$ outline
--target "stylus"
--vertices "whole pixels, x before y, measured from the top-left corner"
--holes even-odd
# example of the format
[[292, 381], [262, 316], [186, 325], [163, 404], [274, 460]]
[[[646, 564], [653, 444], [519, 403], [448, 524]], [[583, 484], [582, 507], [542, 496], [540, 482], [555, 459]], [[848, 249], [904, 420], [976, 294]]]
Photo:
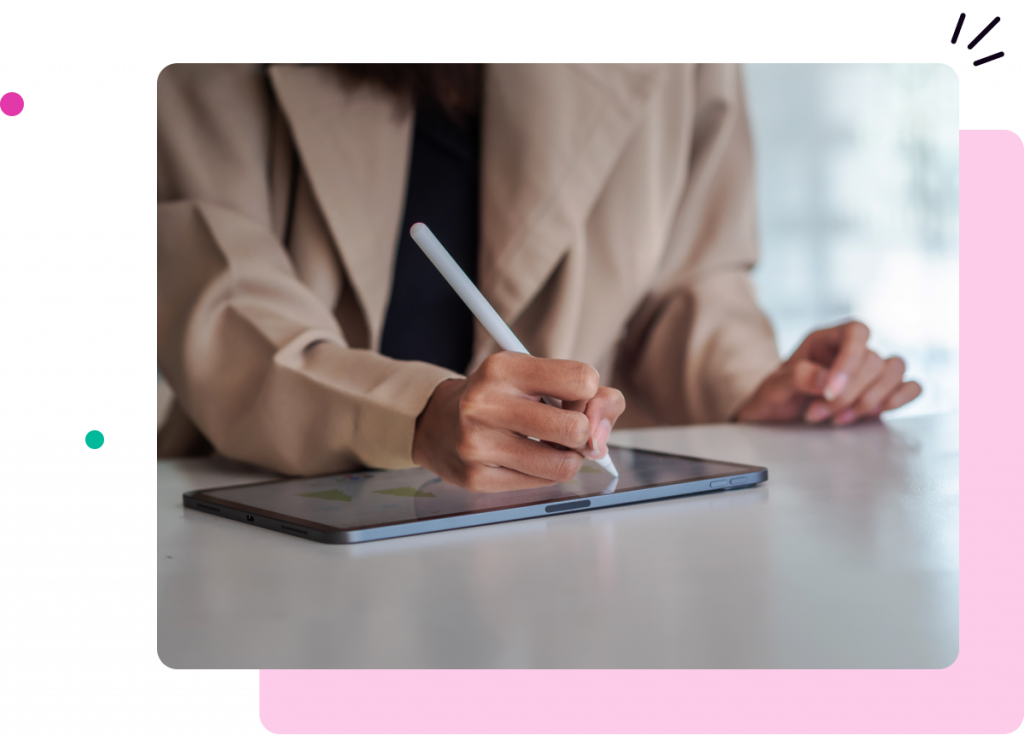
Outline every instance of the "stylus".
[[[418, 245], [503, 350], [529, 355], [527, 350], [478, 289], [426, 225], [422, 223], [415, 223], [410, 230], [411, 236]], [[603, 458], [593, 460], [616, 477], [620, 476], [608, 453]], [[560, 407], [560, 402], [545, 396], [543, 400], [550, 405]]]

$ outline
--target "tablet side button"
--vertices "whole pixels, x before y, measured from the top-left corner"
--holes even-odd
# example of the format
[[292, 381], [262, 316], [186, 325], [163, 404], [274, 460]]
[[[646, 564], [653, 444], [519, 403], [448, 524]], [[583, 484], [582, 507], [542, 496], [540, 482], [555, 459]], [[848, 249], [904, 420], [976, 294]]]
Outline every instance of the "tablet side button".
[[728, 484], [728, 480], [722, 479], [720, 480], [715, 480], [711, 482], [711, 487], [714, 488], [724, 487]]
[[580, 509], [588, 507], [592, 504], [590, 500], [580, 500], [566, 503], [545, 506], [545, 511], [548, 513]]
[[734, 478], [730, 480], [730, 484], [735, 485], [747, 483], [750, 481], [748, 477], [742, 477], [738, 478]]

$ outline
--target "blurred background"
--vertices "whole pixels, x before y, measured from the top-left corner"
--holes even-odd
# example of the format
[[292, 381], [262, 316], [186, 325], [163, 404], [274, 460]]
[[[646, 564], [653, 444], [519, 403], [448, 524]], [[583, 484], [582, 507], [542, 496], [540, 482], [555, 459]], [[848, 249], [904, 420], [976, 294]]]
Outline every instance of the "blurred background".
[[[925, 392], [919, 399], [889, 415], [912, 415], [958, 410], [958, 78], [945, 65], [756, 64], [743, 66], [755, 153], [761, 257], [754, 274], [761, 304], [773, 322], [781, 355], [788, 356], [811, 329], [856, 316], [872, 328], [871, 346], [884, 356], [900, 354], [908, 364], [908, 375], [922, 383]], [[158, 422], [169, 412], [172, 392], [158, 377]]]
[[762, 306], [772, 320], [781, 354], [788, 357], [812, 328], [855, 317], [872, 327], [870, 345], [884, 357], [898, 353], [907, 363], [909, 376], [921, 382], [925, 391], [919, 399], [889, 415], [911, 415], [958, 410], [958, 80], [954, 71], [943, 65], [754, 65], [744, 65], [747, 100], [755, 151], [761, 255], [754, 277]]

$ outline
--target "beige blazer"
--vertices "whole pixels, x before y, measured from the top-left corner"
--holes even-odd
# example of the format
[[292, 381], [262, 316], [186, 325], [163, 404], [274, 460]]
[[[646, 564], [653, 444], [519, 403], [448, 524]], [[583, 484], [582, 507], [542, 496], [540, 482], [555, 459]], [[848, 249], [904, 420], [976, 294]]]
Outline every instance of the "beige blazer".
[[[161, 455], [179, 454], [201, 434], [222, 454], [291, 474], [327, 473], [362, 467], [410, 467], [415, 421], [437, 384], [456, 375], [430, 364], [394, 360], [378, 354], [402, 215], [413, 124], [410, 106], [371, 86], [353, 85], [333, 66], [175, 65], [164, 70], [158, 81], [158, 345], [160, 369], [175, 391], [177, 406], [160, 437]], [[619, 427], [728, 420], [779, 361], [770, 325], [758, 307], [748, 273], [756, 258], [751, 148], [739, 70], [734, 66], [600, 66], [516, 65], [486, 67], [482, 125], [481, 224], [478, 286], [534, 355], [587, 361], [626, 396], [627, 408]], [[497, 347], [477, 325], [471, 370]]]

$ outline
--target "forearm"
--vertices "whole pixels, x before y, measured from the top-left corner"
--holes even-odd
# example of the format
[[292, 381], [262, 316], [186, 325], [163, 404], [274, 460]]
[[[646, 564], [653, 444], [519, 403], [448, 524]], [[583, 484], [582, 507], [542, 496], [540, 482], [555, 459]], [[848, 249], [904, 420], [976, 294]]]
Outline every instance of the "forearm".
[[349, 349], [333, 315], [296, 277], [284, 252], [273, 236], [243, 216], [216, 206], [179, 201], [159, 206], [158, 324], [160, 367], [192, 421], [221, 453], [290, 474], [326, 473], [359, 466], [393, 467], [410, 466], [415, 421], [437, 384], [455, 374], [428, 364], [392, 360], [371, 351]]
[[646, 305], [629, 328], [637, 336], [626, 339], [615, 374], [626, 392], [628, 425], [702, 423], [724, 421], [734, 417], [742, 404], [778, 365], [779, 360], [770, 323], [758, 307], [748, 275], [743, 269], [729, 269], [708, 275]]
[[632, 425], [693, 423], [726, 420], [735, 416], [741, 405], [779, 362], [771, 326], [758, 306], [749, 274], [757, 258], [757, 237], [754, 202], [752, 152], [738, 68], [714, 65], [699, 70], [697, 98], [702, 107], [698, 112], [687, 176], [668, 227], [659, 276], [647, 298], [631, 319], [619, 355], [615, 379], [624, 383], [628, 408], [624, 421]]

